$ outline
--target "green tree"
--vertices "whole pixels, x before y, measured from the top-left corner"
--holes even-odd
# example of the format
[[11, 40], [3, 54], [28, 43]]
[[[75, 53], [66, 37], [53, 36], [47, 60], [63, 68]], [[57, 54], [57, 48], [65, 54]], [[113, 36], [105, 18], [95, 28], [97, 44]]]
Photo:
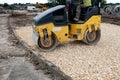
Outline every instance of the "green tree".
[[52, 3], [51, 3], [45, 3], [44, 5], [49, 8], [54, 6], [53, 5]]
[[13, 10], [15, 9], [15, 6], [14, 5], [10, 5], [10, 9]]
[[66, 0], [48, 0], [48, 2], [53, 4], [53, 6], [60, 5], [65, 5]]
[[4, 7], [8, 7], [10, 5], [8, 3], [4, 3], [3, 6]]
[[101, 8], [102, 6], [102, 8], [106, 6], [105, 5], [107, 4], [107, 1], [106, 0], [102, 0]]

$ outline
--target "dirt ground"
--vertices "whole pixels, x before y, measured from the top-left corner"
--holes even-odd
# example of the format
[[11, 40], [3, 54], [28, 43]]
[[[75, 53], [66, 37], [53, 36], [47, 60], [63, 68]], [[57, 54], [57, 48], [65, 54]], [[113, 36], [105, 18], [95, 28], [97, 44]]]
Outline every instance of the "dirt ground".
[[32, 25], [32, 20], [34, 16], [33, 15], [29, 16], [25, 15], [27, 16], [18, 16], [14, 17], [15, 21], [14, 19], [12, 23], [14, 23], [14, 26], [20, 26], [18, 27], [23, 26], [27, 26]]
[[47, 77], [49, 76], [46, 76], [42, 70], [35, 70], [34, 66], [30, 63], [28, 62], [30, 61], [25, 61], [27, 60], [23, 57], [12, 57], [10, 58], [6, 59], [8, 60], [1, 60], [0, 67], [0, 80], [52, 80]]
[[[120, 78], [120, 54], [119, 56], [120, 50], [120, 33], [119, 35], [120, 29], [119, 23], [118, 21], [117, 25], [106, 23], [102, 23], [101, 26], [102, 36], [100, 41], [97, 45], [91, 46], [86, 45], [81, 42], [72, 41], [61, 44], [53, 51], [49, 52], [43, 52], [39, 50], [39, 49], [34, 43], [32, 39], [32, 27], [31, 25], [25, 26], [20, 26], [22, 27], [16, 26], [13, 22], [13, 25], [15, 28], [18, 36], [25, 42], [35, 51], [44, 57], [49, 61], [53, 63], [63, 71], [64, 73], [73, 78], [73, 80], [119, 80]], [[110, 21], [112, 21], [107, 18], [108, 22]], [[112, 18], [113, 22], [116, 22], [113, 20]], [[13, 19], [12, 19], [13, 21], [15, 20]], [[104, 21], [104, 18], [103, 19]]]
[[113, 24], [120, 25], [120, 17], [114, 16], [116, 17], [106, 16], [104, 15], [102, 19], [102, 22], [109, 23]]
[[22, 46], [18, 44], [18, 42], [13, 36], [9, 28], [8, 21], [8, 16], [4, 15], [5, 16], [0, 16], [0, 80], [51, 80], [47, 74], [46, 76], [42, 70], [35, 70], [35, 66], [34, 68], [33, 64], [30, 63], [28, 58], [25, 57], [26, 50], [22, 48]]

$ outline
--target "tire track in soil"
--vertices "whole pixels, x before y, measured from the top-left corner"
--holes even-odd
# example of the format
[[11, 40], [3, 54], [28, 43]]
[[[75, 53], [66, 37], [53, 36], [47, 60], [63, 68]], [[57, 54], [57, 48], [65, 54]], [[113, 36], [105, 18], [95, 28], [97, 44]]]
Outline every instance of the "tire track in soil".
[[[0, 79], [4, 80], [8, 79], [11, 80], [15, 79], [15, 78], [19, 80], [23, 80], [24, 78], [27, 79], [29, 78], [29, 80], [30, 80], [30, 78], [29, 76], [33, 76], [32, 77], [31, 79], [36, 80], [50, 80], [52, 79], [53, 80], [57, 78], [54, 78], [54, 75], [52, 76], [51, 77], [47, 70], [45, 72], [45, 68], [43, 71], [42, 68], [40, 66], [39, 62], [37, 62], [37, 60], [31, 58], [34, 58], [26, 55], [27, 54], [30, 52], [26, 50], [16, 37], [13, 32], [11, 28], [9, 18], [10, 20], [9, 16], [5, 16], [3, 17], [1, 18], [5, 18], [5, 21], [7, 22], [0, 24], [4, 27], [0, 27], [0, 28], [1, 31], [0, 36], [1, 40], [0, 47], [1, 48], [0, 51], [0, 72], [1, 76], [0, 74]], [[24, 76], [24, 71], [26, 71], [27, 69], [28, 74], [25, 74]], [[2, 38], [4, 39], [4, 44], [2, 39]], [[18, 75], [22, 74], [23, 74], [23, 75], [21, 75], [21, 77]], [[21, 71], [22, 71], [21, 73], [17, 73]], [[8, 68], [6, 67], [11, 66]], [[1, 29], [1, 28], [5, 28], [3, 29]], [[34, 69], [35, 66], [35, 71]], [[5, 71], [7, 70], [8, 72]], [[12, 75], [11, 73], [12, 70]], [[37, 78], [34, 77], [36, 76]], [[22, 69], [24, 68], [24, 70]], [[39, 72], [39, 76], [38, 74]], [[33, 64], [30, 64], [31, 63]], [[27, 67], [29, 68], [26, 68]], [[28, 70], [29, 69], [31, 70]], [[34, 73], [35, 72], [37, 73]], [[13, 74], [14, 73], [16, 74]]]

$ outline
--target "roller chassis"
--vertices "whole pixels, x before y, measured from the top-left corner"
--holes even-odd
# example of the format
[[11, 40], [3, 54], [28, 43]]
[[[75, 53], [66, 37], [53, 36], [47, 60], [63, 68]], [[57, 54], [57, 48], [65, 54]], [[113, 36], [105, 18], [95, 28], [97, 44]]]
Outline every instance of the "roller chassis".
[[[87, 8], [86, 13], [81, 13], [84, 14], [84, 17], [82, 17], [83, 21], [79, 23], [77, 23], [73, 21], [73, 17], [71, 12], [73, 8], [71, 7], [69, 7], [71, 11], [67, 12], [66, 11], [66, 7], [64, 5], [60, 5], [49, 9], [44, 12], [43, 12], [35, 17], [33, 21], [34, 21], [33, 34], [33, 38], [35, 42], [39, 47], [42, 51], [50, 51], [54, 49], [55, 49], [58, 44], [59, 43], [63, 43], [69, 41], [69, 39], [82, 41], [87, 44], [90, 45], [97, 44], [100, 39], [101, 35], [100, 25], [101, 21], [100, 6], [96, 6], [95, 5], [92, 7]], [[101, 3], [97, 4], [99, 5]]]

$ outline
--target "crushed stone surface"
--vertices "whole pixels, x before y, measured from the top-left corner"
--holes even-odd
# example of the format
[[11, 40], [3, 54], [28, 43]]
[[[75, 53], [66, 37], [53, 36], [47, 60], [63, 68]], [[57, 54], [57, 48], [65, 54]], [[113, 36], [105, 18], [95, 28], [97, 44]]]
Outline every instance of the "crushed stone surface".
[[25, 27], [20, 27], [16, 29], [16, 32], [19, 37], [30, 46], [34, 50], [51, 62], [61, 69], [64, 73], [73, 78], [73, 80], [120, 80], [120, 26], [107, 23], [102, 23], [101, 26], [101, 34], [102, 32], [101, 38], [97, 45], [89, 46], [84, 44], [84, 43], [77, 41], [72, 41], [61, 44], [53, 51], [49, 52], [44, 52], [40, 51], [38, 47], [35, 44], [32, 39], [32, 28], [31, 26]]

